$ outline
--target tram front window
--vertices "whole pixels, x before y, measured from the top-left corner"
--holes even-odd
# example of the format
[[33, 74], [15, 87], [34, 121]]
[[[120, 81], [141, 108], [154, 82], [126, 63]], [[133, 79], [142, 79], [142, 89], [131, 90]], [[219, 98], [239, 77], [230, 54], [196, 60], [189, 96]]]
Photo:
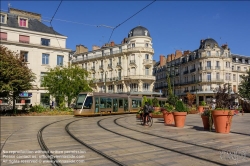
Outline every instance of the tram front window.
[[84, 104], [83, 109], [91, 109], [91, 108], [93, 101], [93, 97], [92, 96], [88, 96], [85, 101]]
[[77, 109], [81, 109], [84, 101], [87, 95], [85, 94], [79, 94], [77, 99], [75, 108]]

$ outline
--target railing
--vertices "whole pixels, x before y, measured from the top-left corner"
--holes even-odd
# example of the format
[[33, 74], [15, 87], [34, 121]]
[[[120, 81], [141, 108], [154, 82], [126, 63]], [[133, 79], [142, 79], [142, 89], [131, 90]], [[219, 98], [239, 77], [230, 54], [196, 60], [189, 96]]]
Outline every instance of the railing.
[[119, 62], [118, 61], [117, 66], [121, 66], [121, 62]]
[[199, 82], [224, 82], [224, 80], [222, 79], [199, 79]]
[[136, 61], [134, 60], [130, 60], [130, 64], [135, 64]]
[[197, 90], [194, 89], [190, 90], [190, 92], [197, 92], [195, 91]]
[[119, 93], [123, 92], [123, 89], [117, 89], [118, 94]]
[[[132, 48], [131, 48], [119, 50], [114, 51], [110, 53], [110, 52], [103, 53], [97, 54], [90, 56], [82, 58], [77, 58], [72, 60], [72, 62], [76, 62], [84, 60], [94, 59], [100, 57], [112, 55], [124, 52], [137, 51], [146, 51], [154, 53], [154, 50], [151, 48], [138, 47], [134, 47]], [[79, 54], [79, 56], [81, 56], [84, 54]]]
[[131, 87], [130, 92], [138, 92], [138, 88], [132, 88]]
[[99, 69], [103, 69], [103, 65], [101, 65], [100, 64]]
[[108, 90], [108, 93], [114, 93], [114, 90]]
[[188, 71], [184, 71], [183, 74], [188, 74], [189, 71], [187, 70]]
[[207, 66], [206, 65], [205, 70], [212, 70], [212, 67], [211, 66]]
[[190, 91], [189, 90], [185, 90], [182, 92], [186, 93]]
[[123, 79], [125, 80], [129, 80], [132, 79], [130, 80], [137, 79], [142, 79], [151, 80], [155, 80], [155, 76], [149, 75], [130, 75], [128, 76], [124, 76]]
[[196, 71], [196, 68], [194, 68], [190, 70], [190, 74], [191, 73]]
[[112, 68], [112, 64], [108, 64], [108, 68]]
[[153, 62], [153, 60], [145, 59], [143, 61], [144, 64], [152, 64]]
[[95, 66], [93, 66], [92, 65], [91, 70], [95, 70]]
[[6, 40], [7, 42], [7, 38], [1, 37], [0, 40]]
[[215, 66], [215, 70], [220, 70], [220, 66]]

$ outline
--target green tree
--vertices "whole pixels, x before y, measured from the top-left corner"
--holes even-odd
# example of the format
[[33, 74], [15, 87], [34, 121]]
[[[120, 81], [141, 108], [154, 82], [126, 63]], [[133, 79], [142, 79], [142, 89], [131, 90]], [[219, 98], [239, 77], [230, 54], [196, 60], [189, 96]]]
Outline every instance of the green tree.
[[243, 98], [249, 100], [250, 100], [250, 69], [248, 69], [246, 73], [246, 74], [240, 76], [242, 80], [239, 86], [239, 95]]
[[89, 82], [87, 81], [88, 73], [87, 71], [83, 69], [76, 65], [72, 65], [74, 66], [63, 67], [59, 67], [59, 66], [52, 69], [49, 69], [47, 74], [43, 77], [42, 83], [45, 88], [46, 86], [46, 88], [51, 96], [58, 99], [59, 101], [59, 107], [63, 107], [66, 102], [69, 106], [73, 99], [81, 92], [92, 91], [90, 87], [89, 86]]
[[36, 78], [34, 73], [28, 67], [26, 63], [23, 63], [23, 57], [16, 53], [11, 51], [6, 47], [0, 45], [0, 93], [0, 97], [4, 97], [8, 99], [11, 99], [12, 101], [13, 110], [15, 110], [15, 103], [16, 99], [18, 99], [21, 92], [26, 91], [30, 89], [32, 89], [32, 82], [34, 82]]

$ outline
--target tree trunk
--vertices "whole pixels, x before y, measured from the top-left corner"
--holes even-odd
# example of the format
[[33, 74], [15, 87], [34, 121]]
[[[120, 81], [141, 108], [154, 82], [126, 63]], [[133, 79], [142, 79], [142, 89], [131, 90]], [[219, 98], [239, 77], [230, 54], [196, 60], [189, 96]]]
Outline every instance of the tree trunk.
[[12, 102], [13, 106], [13, 113], [16, 114], [15, 103], [15, 95], [13, 93], [13, 104]]

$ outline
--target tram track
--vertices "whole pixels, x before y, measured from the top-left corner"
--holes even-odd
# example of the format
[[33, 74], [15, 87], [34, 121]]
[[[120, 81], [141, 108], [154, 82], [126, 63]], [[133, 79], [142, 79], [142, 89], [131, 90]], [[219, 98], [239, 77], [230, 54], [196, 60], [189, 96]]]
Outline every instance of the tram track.
[[[115, 124], [123, 128], [133, 131], [148, 135], [157, 137], [163, 139], [174, 141], [180, 143], [182, 143], [194, 146], [208, 149], [213, 150], [219, 152], [221, 152], [221, 149], [210, 147], [205, 146], [193, 143], [192, 143], [185, 141], [178, 140], [171, 138], [158, 135], [153, 134], [146, 132], [145, 132], [138, 130], [133, 129], [125, 126], [118, 123], [117, 124], [117, 120], [121, 119], [122, 118], [126, 118], [124, 117], [118, 117], [120, 118], [116, 118], [114, 121]], [[250, 158], [249, 154], [248, 156], [247, 154], [246, 157]]]
[[[101, 121], [105, 120], [103, 119], [102, 119], [97, 122], [97, 124], [98, 126], [103, 129], [117, 135], [136, 141], [155, 147], [165, 150], [166, 150], [190, 157], [201, 160], [211, 163], [223, 166], [225, 165], [225, 166], [227, 165], [220, 162], [210, 160], [204, 157], [204, 158], [180, 151], [181, 150], [176, 150], [172, 148], [168, 148], [154, 143], [152, 143], [142, 140], [129, 136], [128, 136], [124, 134], [119, 133], [115, 131], [113, 131], [101, 125]], [[128, 130], [129, 130], [153, 136], [160, 138], [167, 139], [178, 142], [178, 140], [171, 139], [164, 137], [148, 133], [139, 131], [140, 130], [135, 130], [121, 125], [116, 122], [119, 118], [120, 119], [125, 117], [120, 117], [113, 120], [114, 124], [115, 124]], [[213, 149], [211, 150], [220, 151], [222, 150], [215, 149], [217, 150]], [[198, 146], [195, 144], [191, 144], [189, 145]], [[199, 147], [202, 148], [208, 148], [206, 147]], [[181, 142], [183, 143], [185, 144], [185, 142]], [[188, 143], [188, 142], [186, 143], [187, 145]]]
[[45, 154], [48, 160], [52, 162], [50, 163], [54, 166], [62, 166], [61, 163], [59, 163], [57, 159], [53, 155], [50, 151], [48, 147], [46, 145], [43, 139], [43, 130], [49, 126], [56, 123], [67, 120], [71, 119], [73, 118], [68, 118], [70, 119], [65, 119], [53, 122], [48, 124], [44, 126], [38, 131], [37, 135], [37, 139], [40, 146], [42, 150]]
[[[95, 148], [83, 141], [78, 138], [73, 134], [70, 132], [69, 127], [71, 124], [77, 121], [78, 121], [80, 120], [77, 120], [73, 121], [67, 124], [65, 127], [66, 132], [76, 141], [86, 147], [90, 149], [98, 154], [102, 156], [108, 160], [120, 166], [125, 166], [127, 165], [123, 163], [110, 156]], [[103, 118], [106, 119], [108, 118]]]

